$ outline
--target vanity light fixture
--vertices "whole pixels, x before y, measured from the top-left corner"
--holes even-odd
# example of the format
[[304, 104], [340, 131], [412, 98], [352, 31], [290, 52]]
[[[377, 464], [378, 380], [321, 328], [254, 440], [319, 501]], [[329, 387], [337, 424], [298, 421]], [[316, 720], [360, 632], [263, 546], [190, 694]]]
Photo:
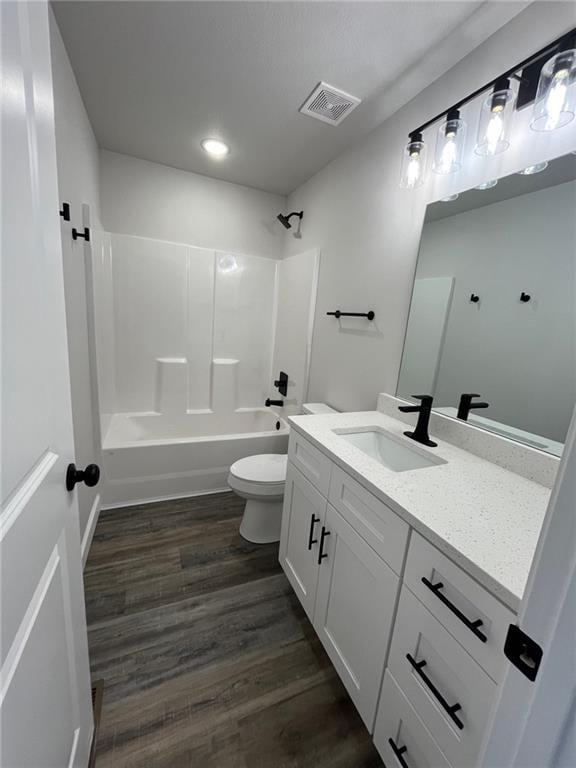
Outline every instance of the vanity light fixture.
[[510, 87], [510, 79], [503, 78], [494, 84], [494, 90], [483, 104], [478, 129], [477, 142], [475, 152], [482, 156], [491, 156], [499, 154], [507, 150], [510, 145], [509, 134], [511, 123], [514, 113], [514, 95]]
[[535, 102], [531, 128], [537, 131], [551, 131], [565, 126], [574, 119], [576, 108], [576, 49], [562, 50], [547, 61], [541, 70]]
[[[424, 182], [425, 130], [439, 122], [433, 171], [440, 174], [450, 174], [458, 171], [462, 166], [466, 126], [460, 115], [460, 110], [478, 97], [489, 92], [482, 107], [475, 150], [480, 156], [493, 156], [507, 150], [510, 145], [510, 129], [514, 112], [532, 104], [534, 113], [530, 126], [536, 130], [549, 131], [567, 124], [576, 116], [576, 28], [574, 28], [492, 80], [409, 132], [409, 139], [403, 151], [400, 187], [413, 190]], [[513, 89], [509, 86], [513, 79], [519, 84]], [[526, 173], [538, 171], [526, 169]]]
[[401, 182], [401, 187], [408, 189], [413, 189], [422, 185], [425, 177], [426, 147], [420, 132], [416, 132], [411, 134], [405, 148], [402, 159]]
[[476, 186], [477, 191], [478, 190], [486, 190], [490, 189], [494, 187], [498, 184], [498, 180], [494, 179], [493, 179], [480, 184]]
[[218, 139], [212, 138], [206, 138], [201, 141], [201, 148], [210, 156], [215, 159], [221, 159], [227, 156], [230, 152], [229, 146], [224, 142]]
[[440, 126], [438, 131], [436, 145], [435, 160], [433, 169], [435, 173], [446, 175], [457, 172], [461, 167], [465, 138], [466, 124], [460, 117], [460, 113], [458, 109], [453, 109], [448, 112], [445, 121]]
[[528, 166], [522, 170], [517, 173], [520, 175], [533, 175], [541, 172], [545, 170], [548, 166], [548, 162], [546, 161], [540, 163]]

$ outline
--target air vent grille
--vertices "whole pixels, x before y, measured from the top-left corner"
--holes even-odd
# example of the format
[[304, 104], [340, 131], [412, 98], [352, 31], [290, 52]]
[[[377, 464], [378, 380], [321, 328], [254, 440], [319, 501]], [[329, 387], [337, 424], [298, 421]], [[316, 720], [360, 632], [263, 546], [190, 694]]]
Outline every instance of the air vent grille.
[[323, 82], [320, 82], [306, 100], [299, 111], [324, 122], [334, 125], [338, 125], [362, 100], [350, 95]]

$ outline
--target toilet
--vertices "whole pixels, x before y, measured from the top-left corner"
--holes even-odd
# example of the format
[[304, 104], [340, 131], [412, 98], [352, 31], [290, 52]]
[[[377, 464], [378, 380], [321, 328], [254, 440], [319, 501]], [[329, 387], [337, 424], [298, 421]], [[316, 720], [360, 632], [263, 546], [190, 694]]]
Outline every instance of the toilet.
[[[246, 541], [258, 544], [272, 543], [280, 540], [282, 509], [287, 466], [287, 454], [263, 454], [246, 457], [237, 461], [229, 468], [228, 485], [237, 495], [247, 500], [239, 532]], [[336, 411], [323, 403], [303, 404], [302, 414], [311, 414], [336, 413]]]

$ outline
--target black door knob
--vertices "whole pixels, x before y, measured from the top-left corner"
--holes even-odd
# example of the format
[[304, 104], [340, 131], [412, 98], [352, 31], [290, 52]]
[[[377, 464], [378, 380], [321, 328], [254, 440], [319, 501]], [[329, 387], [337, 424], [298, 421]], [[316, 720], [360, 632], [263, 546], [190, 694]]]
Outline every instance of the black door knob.
[[74, 463], [68, 464], [66, 475], [66, 487], [68, 491], [72, 491], [78, 482], [84, 482], [86, 486], [91, 487], [95, 486], [98, 482], [100, 477], [100, 468], [95, 464], [90, 464], [83, 470], [77, 469]]

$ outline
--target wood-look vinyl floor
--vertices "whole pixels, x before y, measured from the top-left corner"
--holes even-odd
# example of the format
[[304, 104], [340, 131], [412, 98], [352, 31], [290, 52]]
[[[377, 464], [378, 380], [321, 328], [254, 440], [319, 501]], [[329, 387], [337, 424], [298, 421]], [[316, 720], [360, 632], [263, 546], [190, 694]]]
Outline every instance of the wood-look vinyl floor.
[[233, 494], [229, 493], [103, 511], [99, 519], [85, 571], [85, 588], [92, 676], [106, 681], [95, 768], [379, 768], [383, 765], [361, 720], [337, 676], [278, 563], [278, 545], [253, 545], [241, 539], [238, 530], [244, 503]]

